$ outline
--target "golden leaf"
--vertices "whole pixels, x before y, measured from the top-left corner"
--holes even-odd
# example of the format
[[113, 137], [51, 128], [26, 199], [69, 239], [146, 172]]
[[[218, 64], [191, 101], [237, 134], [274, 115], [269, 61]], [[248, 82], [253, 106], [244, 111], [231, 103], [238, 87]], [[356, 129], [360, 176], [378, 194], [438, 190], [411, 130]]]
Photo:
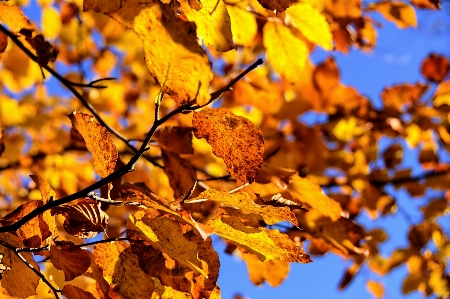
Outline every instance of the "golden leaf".
[[320, 46], [326, 50], [330, 52], [333, 48], [332, 41], [332, 36], [330, 28], [328, 23], [324, 15], [323, 15], [316, 9], [310, 5], [305, 3], [297, 3], [292, 6], [286, 11], [292, 23], [297, 29], [301, 31], [304, 36], [310, 41]]
[[91, 293], [80, 288], [79, 287], [68, 284], [66, 284], [63, 288], [61, 292], [61, 294], [67, 298], [68, 299], [95, 299], [96, 297]]
[[208, 275], [208, 266], [206, 262], [198, 258], [197, 255], [198, 248], [197, 244], [188, 241], [183, 235], [179, 223], [165, 217], [151, 219], [141, 210], [130, 215], [127, 225], [128, 230], [136, 231], [141, 233], [145, 240], [151, 242], [153, 246], [166, 253], [180, 263], [207, 277]]
[[395, 23], [399, 28], [403, 29], [409, 27], [417, 27], [417, 19], [416, 15], [415, 10], [412, 6], [404, 2], [394, 1], [390, 2], [381, 2], [373, 4], [366, 8], [366, 11], [377, 11], [383, 15], [386, 19]]
[[45, 37], [45, 38], [53, 40], [54, 39], [58, 37], [61, 31], [62, 24], [61, 22], [61, 18], [59, 13], [55, 8], [51, 6], [47, 6], [42, 9], [42, 20], [41, 18], [42, 26], [42, 33]]
[[94, 117], [87, 114], [75, 112], [69, 115], [73, 128], [77, 130], [82, 136], [86, 143], [86, 147], [92, 155], [92, 162], [97, 173], [103, 178], [114, 172], [118, 158], [118, 151], [112, 140], [111, 135], [107, 129], [94, 122]]
[[25, 16], [19, 7], [14, 5], [10, 5], [4, 2], [0, 2], [0, 21], [6, 24], [11, 31], [17, 33], [24, 28], [33, 30], [37, 29], [35, 25], [31, 23], [29, 19]]
[[161, 284], [160, 280], [158, 278], [152, 277], [153, 280], [155, 284], [155, 290], [151, 298], [154, 299], [189, 299], [193, 297], [187, 293], [181, 292], [176, 290], [169, 286], [165, 286]]
[[366, 284], [366, 286], [368, 290], [374, 297], [374, 298], [379, 299], [383, 298], [384, 294], [384, 289], [383, 285], [379, 282], [374, 281], [372, 280], [368, 280]]
[[[3, 246], [0, 246], [0, 263], [7, 269], [2, 273], [1, 286], [6, 289], [11, 296], [15, 296], [17, 298], [25, 298], [36, 294], [36, 289], [41, 278], [35, 274], [18, 256], [9, 249]], [[9, 233], [0, 233], [0, 242], [8, 244], [14, 247], [22, 247], [22, 244], [19, 238]], [[39, 265], [33, 260], [32, 253], [22, 252], [21, 254], [29, 264], [39, 271]]]
[[286, 261], [282, 261], [274, 259], [269, 261], [261, 262], [257, 256], [253, 254], [249, 253], [239, 253], [239, 256], [246, 262], [249, 273], [250, 280], [256, 285], [261, 286], [265, 280], [266, 282], [273, 287], [279, 286], [286, 278], [289, 272], [290, 268], [290, 263]]
[[227, 167], [228, 172], [240, 180], [246, 182], [253, 182], [262, 164], [263, 160], [264, 141], [261, 130], [252, 123], [246, 118], [234, 115], [229, 109], [223, 108], [206, 108], [201, 111], [194, 113], [192, 124], [194, 128], [194, 134], [196, 138], [205, 138], [212, 148], [215, 155], [223, 159]]
[[255, 37], [257, 33], [257, 25], [255, 17], [252, 13], [248, 12], [245, 7], [241, 7], [236, 5], [228, 5], [227, 8], [230, 17], [231, 23], [231, 29], [234, 43], [237, 45], [252, 46]]
[[257, 228], [247, 227], [242, 224], [238, 217], [233, 216], [229, 217], [224, 217], [211, 220], [206, 224], [214, 229], [214, 233], [219, 236], [232, 242], [238, 246], [242, 247], [257, 255], [261, 261], [266, 261], [276, 259], [284, 261], [308, 263], [312, 261], [310, 257], [303, 250], [301, 246], [297, 246], [289, 237], [276, 230], [268, 230], [264, 228]]
[[185, 202], [186, 203], [200, 199], [205, 198], [219, 203], [223, 206], [238, 209], [247, 214], [252, 213], [260, 215], [267, 224], [272, 225], [279, 222], [288, 221], [297, 226], [299, 225], [295, 216], [288, 207], [282, 207], [262, 206], [255, 204], [247, 193], [236, 193], [230, 194], [227, 192], [210, 189], [203, 192], [196, 198]]
[[294, 82], [298, 81], [305, 65], [308, 54], [308, 49], [304, 42], [295, 36], [291, 30], [284, 25], [272, 22], [267, 22], [263, 28], [263, 43], [266, 50], [266, 58], [277, 72], [286, 77], [290, 82]]
[[234, 49], [231, 28], [231, 23], [227, 8], [222, 0], [202, 0], [200, 9], [196, 9], [191, 7], [188, 0], [180, 0], [179, 2], [183, 12], [189, 21], [196, 23], [196, 33], [202, 38], [205, 45], [209, 46], [213, 46], [216, 50], [224, 52]]
[[69, 281], [85, 273], [88, 269], [91, 263], [91, 259], [88, 251], [76, 246], [73, 242], [67, 241], [55, 241], [53, 245], [50, 246], [50, 260], [54, 266], [56, 268], [63, 271], [65, 275], [65, 281]]
[[342, 209], [339, 203], [324, 194], [321, 188], [318, 184], [307, 178], [302, 178], [295, 174], [291, 183], [288, 187], [287, 191], [291, 194], [292, 198], [302, 203], [308, 204], [311, 208], [315, 210], [322, 215], [329, 217], [334, 221], [338, 220], [341, 217]]
[[[40, 191], [42, 196], [42, 200], [44, 204], [48, 203], [49, 201], [56, 200], [56, 193], [51, 187], [49, 183], [42, 177], [38, 175], [30, 175], [31, 179], [35, 182]], [[48, 227], [49, 225], [50, 235], [53, 235], [56, 229], [55, 221], [55, 217], [51, 215], [50, 211], [45, 211], [43, 214], [43, 220], [47, 223]]]

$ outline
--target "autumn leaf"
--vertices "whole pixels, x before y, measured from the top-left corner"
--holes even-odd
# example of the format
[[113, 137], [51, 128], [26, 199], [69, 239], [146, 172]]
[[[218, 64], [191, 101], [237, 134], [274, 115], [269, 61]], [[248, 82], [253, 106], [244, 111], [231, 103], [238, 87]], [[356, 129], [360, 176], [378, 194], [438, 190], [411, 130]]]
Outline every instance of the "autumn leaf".
[[71, 284], [66, 284], [63, 288], [61, 292], [61, 294], [67, 298], [68, 299], [95, 299], [96, 297], [92, 294], [76, 286], [70, 285]]
[[198, 197], [184, 202], [187, 203], [201, 199], [207, 199], [218, 203], [222, 206], [238, 209], [247, 214], [252, 213], [260, 215], [267, 224], [272, 225], [284, 221], [288, 221], [298, 226], [297, 220], [288, 207], [282, 207], [262, 206], [255, 204], [247, 193], [236, 193], [230, 194], [227, 192], [210, 189], [209, 190], [202, 192]]
[[260, 286], [266, 281], [270, 286], [275, 287], [279, 286], [286, 278], [289, 272], [290, 268], [289, 262], [276, 260], [276, 259], [263, 262], [254, 254], [248, 253], [241, 253], [240, 251], [239, 256], [246, 262], [249, 273], [250, 280], [256, 285]]
[[417, 7], [423, 9], [429, 9], [436, 10], [441, 8], [441, 5], [440, 0], [412, 0], [411, 3]]
[[235, 45], [251, 46], [255, 37], [257, 33], [257, 23], [255, 17], [252, 13], [247, 11], [245, 6], [241, 7], [236, 5], [227, 5], [227, 10], [230, 17], [231, 23], [231, 29], [233, 40]]
[[51, 215], [61, 214], [65, 217], [64, 226], [65, 231], [70, 234], [82, 238], [91, 238], [104, 231], [109, 221], [109, 217], [100, 207], [100, 203], [89, 199], [84, 199], [73, 205], [61, 205], [51, 209]]
[[261, 261], [267, 261], [275, 259], [292, 262], [298, 262], [307, 263], [312, 261], [310, 257], [304, 252], [301, 246], [298, 246], [285, 235], [277, 230], [268, 230], [264, 228], [253, 228], [244, 226], [240, 221], [238, 217], [233, 216], [229, 217], [224, 216], [224, 217], [211, 220], [206, 224], [214, 229], [214, 233], [221, 237], [230, 241], [241, 247], [242, 247], [257, 255]]
[[374, 280], [369, 280], [368, 282], [367, 280], [366, 286], [369, 291], [373, 296], [374, 298], [379, 299], [384, 297], [384, 289], [383, 285], [379, 282], [373, 281]]
[[259, 3], [265, 8], [272, 11], [275, 11], [279, 13], [284, 11], [285, 10], [294, 3], [298, 1], [288, 0], [258, 0]]
[[[165, 168], [164, 170], [168, 177], [171, 186], [174, 191], [175, 198], [179, 198], [188, 192], [192, 187], [196, 181], [197, 177], [195, 168], [191, 165], [189, 161], [180, 157], [178, 154], [167, 151], [162, 150], [162, 156]], [[184, 175], [180, 175], [181, 172]]]
[[89, 268], [91, 263], [91, 259], [89, 253], [85, 250], [78, 247], [73, 243], [69, 241], [55, 241], [50, 247], [50, 260], [55, 267], [56, 268], [63, 271], [65, 275], [65, 281], [69, 281], [85, 273]]
[[334, 221], [338, 220], [341, 217], [342, 209], [339, 203], [325, 195], [319, 185], [315, 183], [310, 179], [306, 178], [302, 178], [295, 174], [291, 183], [288, 187], [287, 191], [295, 200], [308, 205], [322, 215], [329, 217]]
[[258, 183], [263, 184], [273, 183], [282, 190], [285, 190], [292, 180], [294, 176], [297, 172], [294, 170], [286, 168], [278, 167], [274, 165], [264, 162], [262, 165], [261, 169], [258, 173], [255, 181]]
[[450, 70], [450, 64], [449, 60], [445, 57], [434, 53], [432, 53], [422, 62], [421, 69], [422, 73], [427, 79], [438, 83], [444, 80], [444, 79]]
[[37, 29], [35, 25], [31, 23], [29, 19], [25, 16], [19, 7], [15, 5], [11, 5], [3, 2], [4, 3], [0, 3], [0, 21], [8, 26], [11, 31], [17, 33], [24, 28], [32, 30], [36, 30]]
[[320, 13], [317, 9], [306, 3], [297, 3], [292, 6], [288, 8], [286, 12], [290, 19], [290, 20], [295, 27], [302, 32], [303, 35], [310, 41], [320, 46], [326, 50], [331, 51], [333, 47], [332, 42], [332, 36], [329, 25], [326, 20], [325, 16]]
[[206, 108], [201, 111], [194, 113], [192, 124], [194, 128], [194, 134], [196, 138], [205, 138], [212, 148], [215, 155], [223, 159], [227, 167], [228, 172], [240, 180], [246, 182], [253, 182], [262, 164], [263, 160], [264, 140], [260, 129], [253, 124], [246, 118], [234, 115], [230, 110], [223, 108], [214, 109], [212, 108]]
[[[18, 236], [23, 243], [26, 247], [37, 248], [41, 246], [42, 242], [48, 238], [51, 234], [49, 224], [45, 221], [47, 217], [44, 217], [41, 213], [20, 227], [16, 232]], [[34, 210], [43, 205], [43, 201], [37, 200], [24, 203], [10, 213], [6, 215], [1, 219], [0, 218], [0, 223], [4, 226], [13, 224], [32, 212]]]
[[1, 126], [0, 129], [0, 156], [1, 156], [5, 149], [4, 140], [3, 142], [3, 137], [1, 129]]
[[72, 123], [73, 128], [77, 130], [82, 136], [86, 143], [86, 147], [92, 155], [92, 162], [97, 173], [102, 177], [106, 177], [113, 172], [114, 172], [118, 158], [118, 151], [112, 140], [111, 135], [107, 129], [94, 122], [94, 117], [87, 114], [74, 112], [68, 116]]
[[383, 15], [386, 19], [395, 23], [401, 29], [409, 27], [417, 27], [417, 19], [416, 14], [414, 8], [410, 5], [406, 3], [397, 1], [391, 2], [381, 2], [373, 4], [366, 8], [366, 11], [377, 11]]
[[182, 292], [180, 292], [176, 290], [171, 287], [163, 286], [159, 280], [158, 278], [152, 277], [153, 280], [155, 284], [155, 290], [152, 296], [152, 299], [188, 299], [192, 298], [189, 294]]
[[266, 49], [266, 57], [275, 70], [291, 82], [295, 82], [299, 80], [303, 69], [305, 65], [308, 53], [308, 50], [304, 42], [294, 35], [290, 28], [274, 22], [267, 22], [263, 28], [263, 42]]
[[[7, 290], [10, 295], [20, 298], [25, 298], [36, 294], [36, 289], [41, 278], [35, 274], [18, 256], [9, 249], [4, 246], [0, 245], [0, 263], [5, 269], [1, 276], [1, 286]], [[0, 242], [8, 244], [14, 247], [22, 247], [22, 244], [19, 238], [9, 233], [0, 233]], [[34, 260], [31, 253], [27, 252], [21, 252], [21, 254], [26, 261], [36, 269], [39, 271], [40, 267]]]
[[[56, 200], [56, 193], [52, 188], [48, 182], [42, 177], [38, 175], [30, 175], [31, 179], [35, 182], [40, 191], [42, 196], [42, 201], [44, 205], [50, 201]], [[55, 218], [51, 215], [50, 211], [45, 211], [42, 216], [43, 217], [43, 221], [48, 225], [49, 229], [49, 234], [52, 235], [55, 233], [56, 227], [55, 222]]]
[[127, 229], [138, 232], [143, 236], [145, 240], [150, 242], [155, 247], [161, 250], [182, 264], [207, 277], [208, 277], [208, 266], [206, 262], [201, 260], [197, 257], [197, 244], [190, 242], [183, 236], [180, 225], [172, 220], [166, 217], [150, 219], [143, 211], [139, 211], [130, 215], [129, 220], [127, 225]]
[[180, 154], [193, 154], [192, 137], [192, 128], [188, 127], [176, 127], [166, 126], [161, 128], [156, 131], [154, 137], [158, 142], [161, 147], [172, 152]]
[[197, 28], [196, 29], [197, 35], [201, 37], [205, 45], [214, 47], [216, 50], [224, 52], [234, 49], [232, 37], [230, 16], [224, 3], [222, 0], [202, 0], [200, 9], [191, 8], [189, 0], [180, 0], [179, 2], [183, 12], [188, 20], [195, 23]]
[[5, 51], [8, 44], [8, 39], [7, 35], [2, 32], [0, 32], [0, 60], [1, 58], [1, 54]]

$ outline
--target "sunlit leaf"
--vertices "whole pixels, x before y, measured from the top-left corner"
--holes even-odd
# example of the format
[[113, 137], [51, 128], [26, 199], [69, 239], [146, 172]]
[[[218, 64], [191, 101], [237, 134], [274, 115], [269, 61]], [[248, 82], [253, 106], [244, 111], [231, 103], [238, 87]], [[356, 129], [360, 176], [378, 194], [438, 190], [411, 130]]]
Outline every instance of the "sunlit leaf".
[[379, 282], [371, 280], [368, 280], [366, 286], [367, 288], [374, 298], [380, 299], [384, 297], [384, 289], [383, 285]]
[[195, 112], [192, 124], [194, 128], [194, 133], [196, 138], [205, 138], [211, 146], [215, 155], [223, 159], [226, 165], [229, 173], [244, 182], [253, 182], [263, 162], [262, 158], [264, 147], [264, 140], [260, 129], [253, 124], [246, 118], [234, 115], [231, 111], [225, 108], [211, 109], [213, 108], [206, 108], [199, 112]]
[[395, 23], [401, 29], [409, 27], [417, 27], [417, 19], [416, 14], [414, 8], [410, 5], [406, 3], [397, 1], [391, 2], [381, 2], [371, 5], [365, 10], [370, 11], [377, 11], [383, 15], [386, 19]]
[[234, 5], [227, 5], [227, 10], [230, 17], [231, 23], [231, 28], [233, 40], [236, 45], [251, 46], [255, 37], [257, 33], [257, 23], [254, 15], [246, 10], [246, 7], [242, 7]]
[[276, 260], [272, 260], [261, 262], [257, 256], [253, 254], [247, 253], [239, 253], [240, 257], [246, 262], [249, 273], [250, 279], [254, 284], [259, 286], [266, 282], [273, 287], [277, 287], [284, 281], [288, 274], [290, 269], [289, 262]]
[[10, 5], [3, 1], [0, 5], [0, 20], [8, 26], [10, 30], [17, 33], [24, 28], [33, 30], [37, 29], [23, 13], [19, 7], [15, 5]]

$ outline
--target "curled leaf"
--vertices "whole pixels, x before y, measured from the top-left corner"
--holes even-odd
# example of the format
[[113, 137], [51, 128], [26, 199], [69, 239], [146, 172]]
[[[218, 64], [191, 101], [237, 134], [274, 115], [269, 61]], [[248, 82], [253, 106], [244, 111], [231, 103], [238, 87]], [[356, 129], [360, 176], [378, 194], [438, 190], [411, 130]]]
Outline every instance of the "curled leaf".
[[212, 148], [215, 155], [223, 159], [227, 167], [228, 172], [240, 180], [246, 182], [253, 182], [262, 165], [263, 159], [264, 141], [261, 130], [257, 127], [249, 120], [243, 117], [234, 115], [229, 109], [223, 108], [206, 108], [201, 111], [194, 113], [193, 121], [194, 133], [196, 138], [205, 138]]

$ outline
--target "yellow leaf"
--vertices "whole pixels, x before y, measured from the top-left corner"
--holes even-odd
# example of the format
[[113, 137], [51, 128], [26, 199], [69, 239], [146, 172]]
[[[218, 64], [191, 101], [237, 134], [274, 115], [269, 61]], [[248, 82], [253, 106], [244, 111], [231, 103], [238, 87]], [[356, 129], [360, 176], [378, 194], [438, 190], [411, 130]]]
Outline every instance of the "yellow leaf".
[[29, 20], [23, 13], [18, 6], [6, 4], [5, 2], [0, 2], [0, 21], [8, 26], [10, 30], [17, 33], [23, 28], [35, 30], [37, 29]]
[[230, 17], [226, 7], [222, 0], [201, 0], [201, 7], [191, 7], [189, 0], [180, 0], [179, 2], [184, 13], [188, 20], [195, 23], [197, 27], [197, 33], [204, 41], [205, 45], [212, 46], [219, 51], [225, 52], [235, 48], [233, 44]]
[[109, 133], [107, 129], [94, 122], [94, 117], [87, 114], [74, 112], [68, 116], [72, 123], [73, 128], [77, 130], [82, 136], [86, 143], [86, 147], [92, 155], [92, 162], [97, 173], [103, 178], [114, 172], [118, 158], [118, 152], [112, 140], [111, 134]]
[[318, 184], [307, 178], [302, 178], [296, 174], [287, 189], [293, 198], [294, 199], [302, 203], [308, 204], [311, 208], [315, 210], [319, 213], [324, 216], [330, 217], [334, 221], [338, 220], [341, 217], [342, 209], [339, 203], [324, 194], [321, 188]]
[[384, 295], [384, 289], [383, 285], [379, 282], [374, 281], [372, 280], [368, 280], [366, 286], [369, 291], [375, 298], [379, 299], [383, 297]]
[[226, 165], [229, 173], [242, 181], [249, 182], [253, 182], [262, 165], [263, 159], [264, 141], [261, 130], [252, 123], [246, 118], [234, 115], [228, 108], [206, 108], [199, 112], [195, 112], [192, 122], [194, 129], [194, 134], [196, 138], [205, 138], [211, 146], [215, 155], [223, 159]]
[[290, 268], [290, 263], [285, 261], [273, 260], [262, 262], [259, 259], [256, 255], [249, 253], [239, 253], [240, 257], [246, 262], [249, 273], [250, 279], [254, 284], [259, 286], [263, 284], [264, 281], [268, 281], [266, 282], [273, 287], [276, 287], [280, 285], [288, 275]]
[[266, 57], [276, 71], [285, 77], [291, 82], [296, 82], [301, 76], [302, 71], [305, 65], [308, 54], [308, 49], [304, 42], [295, 36], [291, 30], [284, 25], [272, 22], [267, 22], [263, 28], [263, 43], [266, 49]]
[[[285, 221], [289, 221], [297, 226], [299, 225], [295, 216], [288, 207], [259, 206], [252, 201], [247, 193], [236, 193], [230, 194], [227, 192], [210, 189], [203, 192], [196, 198], [192, 199], [192, 201], [203, 198], [217, 202], [224, 206], [239, 209], [246, 214], [253, 213], [261, 216], [266, 223], [270, 225]], [[186, 201], [188, 204], [190, 201]]]
[[297, 29], [301, 31], [304, 36], [310, 41], [320, 46], [326, 50], [330, 51], [333, 49], [332, 40], [332, 36], [330, 28], [328, 23], [324, 15], [323, 15], [316, 9], [310, 5], [305, 3], [297, 3], [292, 6], [286, 11], [292, 23]]
[[224, 217], [211, 220], [206, 224], [214, 229], [214, 233], [219, 236], [232, 242], [237, 245], [246, 249], [253, 253], [255, 253], [261, 261], [266, 261], [276, 259], [284, 261], [308, 263], [312, 261], [310, 257], [306, 254], [301, 246], [297, 246], [287, 235], [283, 234], [277, 230], [268, 230], [264, 228], [255, 228], [244, 226], [238, 217], [232, 216], [230, 217]]
[[242, 7], [234, 5], [228, 5], [227, 8], [231, 21], [231, 29], [234, 43], [238, 45], [251, 46], [256, 35], [257, 31], [257, 25], [255, 17], [252, 13], [248, 12], [245, 7]]
[[183, 235], [181, 229], [180, 224], [166, 217], [150, 219], [142, 210], [129, 215], [129, 220], [127, 225], [127, 229], [140, 232], [143, 236], [145, 240], [151, 242], [154, 247], [164, 252], [182, 264], [203, 275], [206, 277], [208, 276], [208, 265], [205, 261], [201, 260], [197, 257], [198, 253], [198, 247], [196, 243], [188, 241]]
[[55, 8], [51, 6], [47, 6], [42, 9], [42, 33], [45, 37], [46, 39], [50, 39], [52, 40], [58, 37], [61, 31], [62, 25], [61, 18], [59, 13]]
[[409, 27], [417, 27], [417, 19], [416, 15], [415, 10], [412, 6], [404, 2], [395, 1], [391, 2], [381, 2], [374, 4], [370, 5], [365, 11], [377, 11], [383, 15], [386, 19], [395, 23], [399, 28], [403, 29]]
[[[0, 246], [0, 265], [7, 268], [2, 272], [1, 286], [7, 290], [9, 294], [18, 298], [25, 298], [36, 294], [36, 289], [38, 285], [40, 278], [12, 251], [4, 246]], [[9, 233], [0, 233], [0, 242], [16, 247], [21, 247], [24, 245], [20, 242], [19, 238]], [[34, 261], [31, 253], [23, 252], [21, 254], [29, 264], [39, 271], [39, 265]]]
[[178, 291], [169, 286], [166, 286], [162, 285], [159, 279], [155, 277], [152, 277], [153, 280], [155, 284], [155, 290], [152, 295], [151, 299], [188, 299], [192, 298], [190, 294], [183, 292]]

